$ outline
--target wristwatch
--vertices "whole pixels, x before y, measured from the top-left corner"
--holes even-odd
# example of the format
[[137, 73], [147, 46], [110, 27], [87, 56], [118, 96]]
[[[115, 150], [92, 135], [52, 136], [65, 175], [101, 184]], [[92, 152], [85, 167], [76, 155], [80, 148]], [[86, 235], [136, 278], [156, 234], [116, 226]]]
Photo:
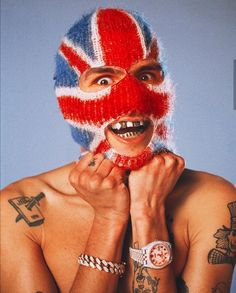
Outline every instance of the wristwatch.
[[172, 261], [172, 250], [171, 245], [169, 242], [163, 241], [153, 241], [144, 247], [140, 249], [129, 248], [130, 253], [130, 257], [141, 264], [145, 267], [157, 269], [161, 269], [165, 267], [171, 263]]

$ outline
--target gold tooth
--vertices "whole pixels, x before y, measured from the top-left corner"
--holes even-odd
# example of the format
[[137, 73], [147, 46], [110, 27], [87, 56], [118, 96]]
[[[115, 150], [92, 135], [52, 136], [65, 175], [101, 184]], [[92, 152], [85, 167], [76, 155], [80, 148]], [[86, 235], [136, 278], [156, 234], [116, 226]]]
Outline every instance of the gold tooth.
[[121, 123], [121, 128], [127, 128], [126, 122], [124, 121], [119, 123]]

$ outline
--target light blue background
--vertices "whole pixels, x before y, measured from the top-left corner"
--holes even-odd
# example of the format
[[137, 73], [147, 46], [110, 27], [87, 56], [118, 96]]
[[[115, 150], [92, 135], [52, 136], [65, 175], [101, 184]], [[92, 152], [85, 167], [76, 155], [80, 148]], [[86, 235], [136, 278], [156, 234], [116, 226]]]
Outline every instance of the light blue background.
[[1, 181], [2, 187], [16, 180], [26, 176], [33, 175], [57, 167], [76, 159], [79, 153], [79, 148], [72, 140], [67, 126], [59, 113], [53, 89], [54, 56], [60, 41], [69, 26], [86, 11], [98, 6], [115, 6], [132, 9], [142, 12], [152, 25], [166, 49], [165, 54], [168, 60], [168, 67], [176, 84], [177, 96], [176, 112], [175, 116], [176, 142], [178, 151], [186, 160], [188, 168], [208, 171], [222, 176], [236, 184], [236, 157], [235, 153], [236, 137], [236, 113], [233, 109], [233, 61], [236, 57], [236, 0], [178, 0], [155, 0], [118, 1], [76, 0], [43, 0], [39, 1], [27, 0], [2, 0], [1, 7]]

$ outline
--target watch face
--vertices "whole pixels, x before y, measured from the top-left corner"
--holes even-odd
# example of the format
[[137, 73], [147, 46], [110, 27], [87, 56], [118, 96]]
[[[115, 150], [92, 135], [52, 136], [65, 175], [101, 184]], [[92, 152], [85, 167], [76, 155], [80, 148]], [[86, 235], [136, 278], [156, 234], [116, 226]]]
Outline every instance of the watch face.
[[160, 244], [156, 244], [151, 248], [150, 253], [150, 259], [151, 263], [155, 266], [160, 267], [167, 265], [169, 262], [171, 255], [170, 247], [168, 245], [161, 243]]

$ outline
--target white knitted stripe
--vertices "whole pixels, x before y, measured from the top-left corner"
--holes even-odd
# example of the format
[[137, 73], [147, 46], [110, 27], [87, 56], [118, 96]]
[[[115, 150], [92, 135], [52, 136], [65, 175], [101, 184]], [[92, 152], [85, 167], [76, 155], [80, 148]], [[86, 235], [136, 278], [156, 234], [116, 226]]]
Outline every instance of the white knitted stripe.
[[148, 84], [147, 86], [148, 88], [156, 93], [161, 93], [169, 95], [169, 103], [170, 107], [167, 116], [171, 116], [171, 113], [172, 115], [174, 109], [175, 93], [175, 88], [173, 83], [169, 75], [167, 75], [164, 80], [160, 85], [154, 85]]
[[92, 59], [89, 58], [89, 57], [81, 47], [77, 46], [74, 45], [73, 42], [72, 42], [66, 37], [64, 37], [63, 42], [67, 47], [69, 47], [83, 60], [91, 67], [93, 67], [93, 63], [94, 63]]
[[98, 17], [99, 10], [92, 15], [91, 24], [91, 30], [92, 36], [91, 37], [96, 58], [96, 62], [94, 61], [93, 67], [95, 67], [104, 66], [105, 64], [103, 56], [103, 53], [101, 45], [100, 36], [98, 30], [97, 15]]
[[110, 95], [111, 91], [111, 86], [107, 87], [106, 88], [96, 92], [87, 92], [83, 91], [78, 87], [57, 87], [55, 88], [55, 92], [57, 97], [65, 96], [77, 98], [83, 101], [86, 101], [100, 99], [108, 95]]
[[161, 84], [157, 85], [150, 84], [146, 84], [148, 88], [156, 93], [166, 93], [171, 94], [171, 97], [174, 93], [174, 86], [172, 81], [169, 75], [167, 75], [164, 79], [164, 80]]
[[145, 40], [141, 29], [138, 23], [135, 18], [131, 15], [124, 11], [123, 11], [133, 22], [135, 24], [137, 31], [137, 33], [139, 37], [142, 49], [143, 49], [143, 58], [146, 58], [147, 56], [147, 49], [145, 44]]
[[94, 138], [92, 142], [91, 143], [90, 148], [91, 150], [95, 150], [102, 141], [106, 139], [105, 134], [105, 129], [106, 128], [102, 127], [97, 130], [96, 131], [95, 137]]

